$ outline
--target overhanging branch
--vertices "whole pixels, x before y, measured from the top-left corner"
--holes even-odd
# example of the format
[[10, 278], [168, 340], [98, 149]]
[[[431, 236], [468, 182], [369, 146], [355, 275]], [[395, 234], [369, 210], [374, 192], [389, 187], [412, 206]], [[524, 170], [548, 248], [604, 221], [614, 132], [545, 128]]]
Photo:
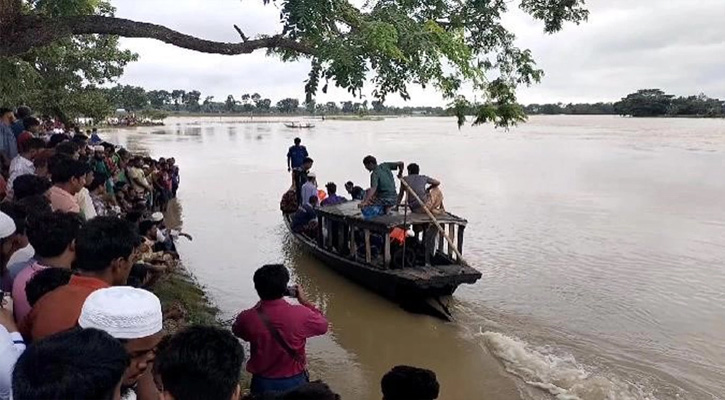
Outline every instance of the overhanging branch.
[[239, 43], [230, 43], [210, 41], [181, 33], [160, 25], [113, 17], [89, 15], [46, 18], [37, 16], [25, 15], [14, 26], [11, 38], [2, 38], [11, 40], [2, 40], [0, 47], [0, 55], [16, 55], [21, 54], [34, 47], [45, 45], [64, 37], [81, 34], [92, 34], [113, 35], [132, 38], [146, 38], [155, 39], [179, 47], [205, 53], [231, 55], [248, 54], [260, 49], [287, 49], [301, 54], [314, 55], [314, 49], [300, 42], [285, 38], [280, 35], [248, 40], [244, 40]]

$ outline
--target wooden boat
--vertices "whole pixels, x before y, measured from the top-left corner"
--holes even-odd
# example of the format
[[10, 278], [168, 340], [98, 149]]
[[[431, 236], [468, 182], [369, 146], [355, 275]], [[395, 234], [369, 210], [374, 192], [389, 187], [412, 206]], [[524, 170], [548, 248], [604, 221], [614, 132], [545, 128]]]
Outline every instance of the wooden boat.
[[315, 125], [311, 123], [310, 123], [308, 123], [287, 122], [283, 124], [288, 128], [297, 129], [310, 129], [315, 127]]
[[[451, 246], [437, 230], [428, 215], [398, 212], [365, 220], [357, 206], [359, 202], [354, 201], [333, 206], [321, 207], [318, 211], [318, 225], [316, 235], [312, 237], [291, 231], [291, 215], [285, 215], [284, 220], [291, 233], [314, 255], [335, 271], [352, 280], [413, 311], [429, 312], [420, 308], [431, 308], [425, 304], [437, 303], [436, 307], [443, 317], [450, 317], [450, 313], [440, 300], [441, 296], [449, 296], [462, 284], [474, 284], [483, 274], [459, 260]], [[462, 253], [464, 233], [467, 221], [452, 214], [446, 213], [435, 218], [443, 225], [446, 232], [455, 242], [457, 250]], [[415, 234], [406, 238], [403, 247], [402, 242], [391, 240], [391, 231], [411, 226]]]

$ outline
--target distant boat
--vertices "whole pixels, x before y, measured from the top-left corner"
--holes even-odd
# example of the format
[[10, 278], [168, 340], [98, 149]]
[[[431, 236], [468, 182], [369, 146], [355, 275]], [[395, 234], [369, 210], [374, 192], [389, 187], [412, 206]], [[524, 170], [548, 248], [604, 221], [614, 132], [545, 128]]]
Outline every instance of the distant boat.
[[283, 124], [288, 128], [297, 129], [310, 129], [315, 127], [316, 126], [312, 123], [306, 122], [308, 123], [288, 122]]

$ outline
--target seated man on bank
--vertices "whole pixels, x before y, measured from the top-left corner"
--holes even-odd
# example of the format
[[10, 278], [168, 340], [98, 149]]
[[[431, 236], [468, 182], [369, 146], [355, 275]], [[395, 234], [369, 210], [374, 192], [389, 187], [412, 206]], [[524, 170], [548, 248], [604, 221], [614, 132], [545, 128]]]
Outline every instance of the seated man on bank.
[[439, 187], [441, 182], [425, 175], [420, 175], [420, 169], [417, 164], [412, 163], [407, 166], [408, 175], [402, 178], [408, 185], [423, 203], [422, 205], [412, 194], [408, 193], [404, 185], [401, 186], [397, 201], [397, 204], [401, 204], [404, 195], [407, 194], [407, 203], [413, 213], [424, 213], [423, 205], [434, 214], [442, 214], [445, 210], [443, 204], [443, 195]]
[[318, 197], [315, 195], [309, 197], [307, 204], [302, 205], [296, 213], [292, 216], [291, 227], [292, 231], [296, 233], [301, 233], [311, 237], [317, 237], [317, 216], [316, 212]]
[[[256, 271], [253, 279], [256, 290], [261, 300], [252, 308], [241, 312], [232, 327], [233, 334], [250, 343], [252, 352], [246, 369], [252, 374], [251, 391], [254, 396], [272, 392], [283, 392], [295, 389], [309, 382], [307, 371], [306, 346], [307, 339], [325, 334], [328, 329], [328, 322], [324, 315], [309, 301], [300, 287], [288, 288], [290, 274], [284, 265], [277, 264], [264, 266]], [[296, 298], [300, 305], [293, 305], [284, 300], [285, 295]]]
[[363, 211], [363, 215], [367, 218], [387, 214], [389, 210], [397, 204], [397, 195], [394, 177], [391, 171], [396, 170], [400, 171], [398, 177], [402, 177], [404, 166], [404, 162], [387, 162], [379, 164], [374, 156], [368, 155], [363, 159], [363, 163], [366, 169], [371, 172], [371, 179], [370, 188], [367, 192], [362, 202], [358, 205]]

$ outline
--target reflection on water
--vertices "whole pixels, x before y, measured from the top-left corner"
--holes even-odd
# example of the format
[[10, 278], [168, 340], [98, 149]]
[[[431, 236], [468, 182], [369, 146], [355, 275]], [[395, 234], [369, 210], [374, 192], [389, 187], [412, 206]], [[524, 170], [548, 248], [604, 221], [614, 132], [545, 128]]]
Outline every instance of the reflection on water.
[[[175, 156], [181, 167], [182, 180], [180, 192], [185, 228], [195, 236], [194, 242], [179, 244], [184, 259], [228, 317], [257, 301], [251, 282], [252, 272], [263, 263], [284, 261], [325, 310], [332, 324], [331, 335], [311, 342], [312, 373], [325, 378], [349, 399], [379, 399], [378, 380], [393, 364], [408, 363], [433, 368], [440, 376], [446, 400], [535, 398], [628, 399], [714, 399], [725, 394], [725, 278], [721, 268], [725, 259], [725, 222], [723, 166], [725, 162], [725, 120], [626, 119], [611, 117], [542, 117], [507, 133], [487, 127], [456, 129], [454, 122], [446, 119], [406, 118], [374, 122], [325, 121], [309, 131], [290, 130], [278, 123], [251, 123], [221, 118], [168, 120], [164, 135], [148, 134], [160, 128], [110, 132], [111, 140], [161, 156]], [[468, 219], [466, 256], [485, 276], [477, 285], [461, 287], [455, 297], [456, 324], [412, 315], [332, 273], [300, 249], [285, 232], [278, 212], [279, 196], [290, 184], [284, 156], [295, 135], [300, 135], [313, 158], [320, 181], [365, 183], [368, 179], [360, 160], [370, 152], [381, 160], [418, 162], [423, 172], [443, 181], [447, 207]]]

